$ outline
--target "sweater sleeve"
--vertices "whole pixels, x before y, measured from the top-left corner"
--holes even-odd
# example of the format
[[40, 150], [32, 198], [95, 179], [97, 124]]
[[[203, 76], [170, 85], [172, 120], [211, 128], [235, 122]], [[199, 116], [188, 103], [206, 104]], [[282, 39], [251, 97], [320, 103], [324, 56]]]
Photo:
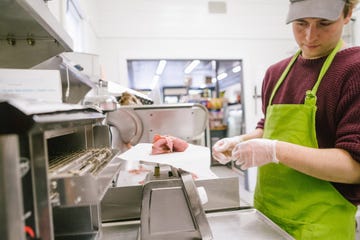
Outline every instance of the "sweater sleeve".
[[360, 162], [360, 96], [360, 64], [356, 65], [349, 66], [347, 67], [351, 67], [351, 71], [347, 71], [348, 75], [343, 78], [347, 80], [343, 82], [343, 86], [339, 101], [336, 110], [336, 118], [335, 116], [337, 122], [336, 139], [335, 147], [347, 150], [351, 154], [353, 158]]

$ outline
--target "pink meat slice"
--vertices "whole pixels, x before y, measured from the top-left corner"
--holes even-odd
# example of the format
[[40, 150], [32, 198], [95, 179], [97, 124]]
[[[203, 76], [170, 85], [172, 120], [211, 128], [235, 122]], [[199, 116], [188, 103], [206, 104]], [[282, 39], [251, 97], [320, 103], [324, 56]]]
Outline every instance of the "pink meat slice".
[[173, 151], [173, 142], [168, 138], [159, 138], [159, 139], [154, 142], [153, 141], [152, 149], [152, 153], [153, 155], [158, 154], [168, 153]]
[[187, 142], [181, 139], [177, 138], [173, 138], [173, 145], [174, 145], [173, 147], [175, 152], [182, 152], [186, 150], [189, 145]]
[[188, 146], [187, 142], [181, 139], [172, 136], [164, 135], [160, 135], [156, 134], [153, 139], [152, 152], [151, 154], [153, 155], [166, 153], [175, 152], [182, 152], [186, 150]]

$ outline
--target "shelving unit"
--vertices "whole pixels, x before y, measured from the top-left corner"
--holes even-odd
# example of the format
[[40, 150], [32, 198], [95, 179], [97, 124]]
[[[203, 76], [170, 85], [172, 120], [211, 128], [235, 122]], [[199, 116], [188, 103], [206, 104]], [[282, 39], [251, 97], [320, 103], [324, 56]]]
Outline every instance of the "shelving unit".
[[73, 42], [71, 38], [52, 14], [46, 5], [43, 0], [0, 0], [0, 7], [1, 11], [0, 18], [0, 67], [5, 68], [29, 68], [53, 56], [66, 51], [72, 51], [73, 46]]

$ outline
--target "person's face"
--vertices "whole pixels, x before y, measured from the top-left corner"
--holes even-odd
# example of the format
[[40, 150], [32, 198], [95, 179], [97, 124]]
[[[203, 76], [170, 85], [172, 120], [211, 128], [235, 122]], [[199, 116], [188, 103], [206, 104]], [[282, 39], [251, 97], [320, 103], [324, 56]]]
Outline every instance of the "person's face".
[[343, 26], [350, 21], [351, 14], [345, 18], [342, 14], [336, 21], [330, 21], [325, 19], [313, 18], [307, 18], [296, 20], [292, 23], [293, 32], [296, 41], [302, 51], [302, 56], [308, 59], [317, 58], [328, 55], [336, 45], [340, 39], [343, 31]]

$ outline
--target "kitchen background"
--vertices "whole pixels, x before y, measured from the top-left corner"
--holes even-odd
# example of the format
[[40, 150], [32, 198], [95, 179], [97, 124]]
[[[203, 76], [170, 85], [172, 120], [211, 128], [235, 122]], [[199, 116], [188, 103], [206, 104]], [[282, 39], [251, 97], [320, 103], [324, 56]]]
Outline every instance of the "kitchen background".
[[[150, 1], [142, 0], [95, 0], [91, 1], [79, 0], [67, 0], [65, 1], [48, 1], [48, 6], [54, 15], [70, 34], [74, 42], [74, 51], [90, 53], [99, 55], [99, 60], [102, 67], [101, 77], [110, 82], [114, 82], [124, 86], [130, 86], [128, 79], [128, 60], [179, 60], [203, 59], [208, 60], [242, 60], [243, 92], [242, 100], [245, 105], [245, 113], [246, 131], [254, 129], [257, 119], [261, 116], [260, 101], [256, 101], [261, 87], [262, 78], [267, 67], [271, 64], [291, 54], [297, 49], [291, 33], [291, 26], [284, 24], [288, 5], [288, 0], [229, 0], [225, 1], [191, 0], [154, 0]], [[354, 44], [360, 44], [360, 23], [356, 20], [360, 14], [358, 8], [354, 14], [354, 20], [345, 33], [347, 39]], [[146, 84], [152, 88], [152, 75]], [[257, 94], [254, 93], [256, 87]]]
[[[0, 64], [2, 72], [0, 82], [2, 94], [19, 91], [40, 99], [31, 91], [35, 81], [41, 88], [37, 89], [44, 98], [44, 89], [49, 93], [58, 88], [57, 74], [53, 71], [47, 72], [48, 76], [40, 77], [27, 68], [48, 69], [49, 65], [60, 67], [63, 81], [62, 95], [48, 94], [44, 99], [61, 100], [71, 103], [78, 103], [83, 96], [78, 92], [87, 92], [91, 86], [100, 93], [93, 103], [105, 103], [109, 96], [103, 87], [98, 89], [94, 86], [101, 83], [112, 93], [120, 93], [126, 87], [149, 95], [156, 103], [199, 102], [206, 106], [210, 117], [210, 136], [212, 143], [221, 137], [236, 135], [253, 129], [262, 114], [260, 96], [263, 76], [268, 66], [294, 53], [298, 49], [291, 34], [291, 26], [285, 24], [288, 0], [228, 0], [220, 1], [198, 0], [175, 0], [171, 1], [159, 0], [115, 0], [65, 0], [59, 1], [51, 0], [0, 0]], [[47, 196], [48, 187], [42, 179], [47, 177], [46, 166], [43, 161], [34, 161], [30, 153], [40, 152], [40, 160], [56, 160], [56, 153], [67, 155], [68, 151], [91, 141], [84, 138], [79, 144], [62, 144], [74, 136], [74, 142], [82, 136], [92, 137], [79, 131], [56, 129], [60, 132], [24, 134], [20, 136], [33, 143], [32, 137], [38, 141], [21, 155], [25, 190], [36, 185], [35, 201], [41, 203], [38, 213], [27, 197], [25, 211], [28, 222], [35, 222], [40, 211], [39, 221], [49, 225], [39, 228], [41, 235], [51, 235], [52, 219], [49, 200], [53, 199], [55, 218], [61, 224], [54, 228], [62, 229], [64, 223], [68, 223], [70, 230], [78, 231], [71, 222], [67, 214], [74, 212], [73, 205], [59, 205], [58, 193], [67, 193], [58, 191], [56, 181], [51, 181], [51, 199]], [[243, 204], [252, 205], [252, 194], [256, 178], [256, 168], [251, 168], [239, 180]], [[359, 8], [354, 11], [354, 18], [344, 31], [344, 38], [349, 44], [360, 45]], [[64, 51], [74, 51], [88, 56], [91, 73], [89, 79], [76, 75], [82, 67], [63, 61], [67, 55], [76, 61], [76, 53], [61, 53]], [[13, 169], [0, 172], [2, 176], [9, 176], [11, 191], [4, 191], [3, 195], [10, 199], [19, 192], [13, 190], [15, 186], [20, 186], [17, 165], [7, 165], [1, 169]], [[196, 130], [206, 129], [195, 125], [193, 129], [181, 119], [183, 111], [174, 110], [188, 105], [155, 107], [164, 107], [177, 112], [168, 113], [172, 127], [181, 125], [174, 122], [178, 119], [193, 136]], [[8, 201], [14, 208], [3, 207], [19, 215], [19, 219], [24, 219], [21, 202]], [[100, 222], [100, 215], [94, 218], [84, 217], [95, 221], [86, 223], [94, 235]], [[15, 164], [12, 148], [7, 149], [7, 144], [1, 144], [5, 153], [13, 157], [0, 163]], [[126, 121], [133, 115], [113, 116], [125, 123], [118, 127], [132, 128], [131, 121]], [[93, 120], [94, 128], [99, 136], [93, 139], [108, 139], [103, 130]], [[12, 143], [17, 142], [15, 138], [2, 135], [0, 140]], [[101, 196], [90, 200], [95, 202], [97, 211], [100, 207]], [[28, 162], [35, 162], [34, 172], [29, 173]], [[84, 83], [86, 89], [79, 88], [74, 78]], [[66, 119], [66, 128], [74, 127], [72, 121]], [[92, 206], [87, 205], [83, 214], [93, 211]], [[12, 126], [11, 117], [5, 117], [4, 121]], [[70, 191], [69, 196], [77, 196], [80, 192]], [[128, 109], [119, 107], [118, 111], [108, 113], [119, 113]], [[25, 68], [18, 72], [5, 68]], [[75, 204], [88, 198], [75, 198]], [[113, 213], [113, 205], [109, 204], [109, 212]], [[105, 193], [109, 184], [100, 190]], [[205, 121], [199, 121], [207, 126], [207, 113]], [[144, 120], [145, 124], [158, 121]], [[114, 107], [114, 102], [110, 102], [109, 108]], [[3, 131], [9, 131], [5, 123]], [[63, 180], [55, 175], [51, 178]], [[64, 119], [58, 118], [63, 126]], [[96, 191], [95, 186], [87, 189]], [[98, 114], [99, 122], [103, 115]], [[60, 127], [54, 123], [54, 129]], [[46, 138], [36, 134], [45, 134]], [[107, 181], [112, 181], [108, 174]], [[50, 57], [50, 62], [44, 61]], [[80, 128], [84, 123], [78, 123]], [[101, 141], [95, 144], [103, 145]], [[77, 222], [77, 217], [71, 218]]]

